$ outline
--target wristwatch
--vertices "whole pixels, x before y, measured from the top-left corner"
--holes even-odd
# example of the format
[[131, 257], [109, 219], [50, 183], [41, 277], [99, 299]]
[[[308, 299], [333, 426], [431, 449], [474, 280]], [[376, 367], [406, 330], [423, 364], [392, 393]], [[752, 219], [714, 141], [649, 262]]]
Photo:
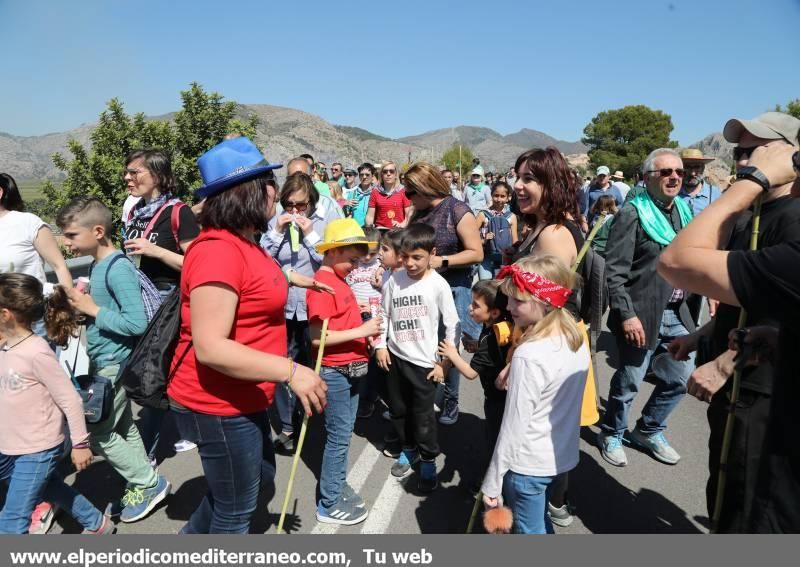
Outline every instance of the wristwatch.
[[444, 269], [448, 269], [449, 265], [449, 257], [446, 255], [441, 257], [442, 259], [442, 268]]
[[764, 191], [768, 191], [770, 188], [770, 183], [766, 176], [758, 168], [750, 166], [745, 166], [738, 170], [736, 176], [736, 180], [746, 179], [754, 182], [761, 186]]

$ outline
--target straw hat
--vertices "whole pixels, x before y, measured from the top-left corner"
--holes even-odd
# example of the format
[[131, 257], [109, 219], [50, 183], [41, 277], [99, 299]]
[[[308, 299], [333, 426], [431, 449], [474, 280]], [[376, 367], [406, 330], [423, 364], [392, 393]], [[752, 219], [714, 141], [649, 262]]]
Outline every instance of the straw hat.
[[612, 176], [611, 174], [611, 178], [617, 180], [624, 180], [624, 172], [620, 170], [616, 170]]
[[704, 156], [701, 150], [694, 148], [688, 148], [680, 151], [680, 156], [683, 162], [706, 163], [713, 161], [716, 158]]
[[325, 226], [324, 240], [315, 246], [316, 251], [322, 254], [327, 251], [334, 248], [356, 245], [366, 245], [370, 247], [377, 245], [377, 241], [368, 241], [362, 229], [355, 220], [349, 218], [345, 219], [339, 219], [332, 221]]

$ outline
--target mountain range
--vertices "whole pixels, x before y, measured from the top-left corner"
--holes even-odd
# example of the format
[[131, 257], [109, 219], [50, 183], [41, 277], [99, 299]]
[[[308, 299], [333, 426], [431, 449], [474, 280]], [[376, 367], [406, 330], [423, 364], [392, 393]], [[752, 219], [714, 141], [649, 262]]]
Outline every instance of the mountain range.
[[[254, 114], [260, 120], [255, 140], [264, 150], [268, 161], [283, 163], [302, 153], [310, 153], [318, 160], [329, 164], [336, 161], [351, 165], [388, 159], [400, 163], [409, 161], [426, 160], [436, 163], [444, 152], [454, 144], [466, 144], [480, 160], [485, 170], [506, 170], [522, 152], [534, 147], [556, 146], [576, 166], [587, 164], [586, 147], [582, 143], [558, 140], [542, 132], [527, 128], [505, 136], [489, 128], [476, 126], [461, 126], [430, 131], [418, 135], [394, 139], [377, 134], [355, 126], [335, 125], [317, 116], [300, 110], [261, 104], [249, 104], [237, 106], [237, 114], [242, 117]], [[69, 157], [66, 149], [68, 139], [75, 139], [86, 147], [90, 144], [90, 135], [95, 125], [89, 124], [68, 131], [36, 136], [21, 136], [0, 132], [0, 170], [22, 180], [62, 179], [64, 174], [54, 166], [51, 156], [58, 151]], [[726, 178], [731, 158], [731, 146], [717, 133], [708, 136], [693, 146], [721, 159], [711, 163], [708, 168], [716, 181]], [[151, 118], [169, 120], [172, 113]]]
[[[318, 116], [300, 110], [261, 104], [238, 105], [237, 114], [243, 117], [253, 114], [259, 118], [256, 141], [265, 151], [266, 157], [272, 162], [284, 162], [302, 153], [309, 153], [327, 164], [337, 160], [346, 165], [356, 165], [366, 161], [372, 162], [389, 159], [401, 163], [419, 160], [437, 162], [445, 151], [454, 144], [465, 144], [479, 157], [485, 170], [508, 169], [519, 154], [530, 148], [554, 145], [565, 154], [585, 154], [588, 148], [579, 142], [560, 141], [542, 132], [526, 128], [505, 136], [489, 128], [465, 126], [436, 130], [413, 136], [393, 139], [353, 126], [331, 124]], [[0, 169], [20, 179], [62, 179], [64, 174], [53, 165], [51, 157], [56, 151], [67, 155], [67, 141], [73, 138], [87, 147], [94, 124], [87, 124], [71, 130], [38, 136], [21, 136], [0, 132]], [[166, 114], [151, 119], [170, 119], [172, 115]]]

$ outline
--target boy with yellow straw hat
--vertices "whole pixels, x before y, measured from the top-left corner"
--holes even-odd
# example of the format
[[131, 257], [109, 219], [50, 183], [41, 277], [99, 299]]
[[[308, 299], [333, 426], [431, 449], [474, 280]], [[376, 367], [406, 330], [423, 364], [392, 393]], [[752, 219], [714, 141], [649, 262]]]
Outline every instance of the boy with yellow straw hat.
[[324, 240], [315, 247], [318, 252], [324, 254], [323, 264], [314, 279], [333, 288], [333, 296], [308, 289], [306, 299], [312, 349], [319, 349], [323, 321], [328, 320], [325, 344], [320, 375], [328, 387], [327, 405], [324, 412], [325, 426], [325, 441], [320, 478], [320, 499], [317, 505], [316, 516], [319, 522], [352, 525], [364, 521], [368, 514], [363, 500], [346, 482], [349, 446], [358, 407], [358, 381], [366, 376], [368, 367], [367, 338], [381, 334], [381, 320], [379, 316], [362, 323], [361, 310], [345, 278], [368, 253], [369, 248], [378, 244], [367, 240], [361, 227], [352, 219], [337, 219], [326, 225]]

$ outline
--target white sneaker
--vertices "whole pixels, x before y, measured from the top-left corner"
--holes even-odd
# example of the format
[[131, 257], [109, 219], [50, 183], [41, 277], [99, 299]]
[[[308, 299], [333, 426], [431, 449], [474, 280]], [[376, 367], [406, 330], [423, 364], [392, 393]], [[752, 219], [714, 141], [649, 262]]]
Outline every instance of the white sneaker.
[[180, 453], [192, 450], [197, 448], [196, 444], [190, 441], [186, 440], [178, 440], [174, 445], [174, 449], [176, 453]]

